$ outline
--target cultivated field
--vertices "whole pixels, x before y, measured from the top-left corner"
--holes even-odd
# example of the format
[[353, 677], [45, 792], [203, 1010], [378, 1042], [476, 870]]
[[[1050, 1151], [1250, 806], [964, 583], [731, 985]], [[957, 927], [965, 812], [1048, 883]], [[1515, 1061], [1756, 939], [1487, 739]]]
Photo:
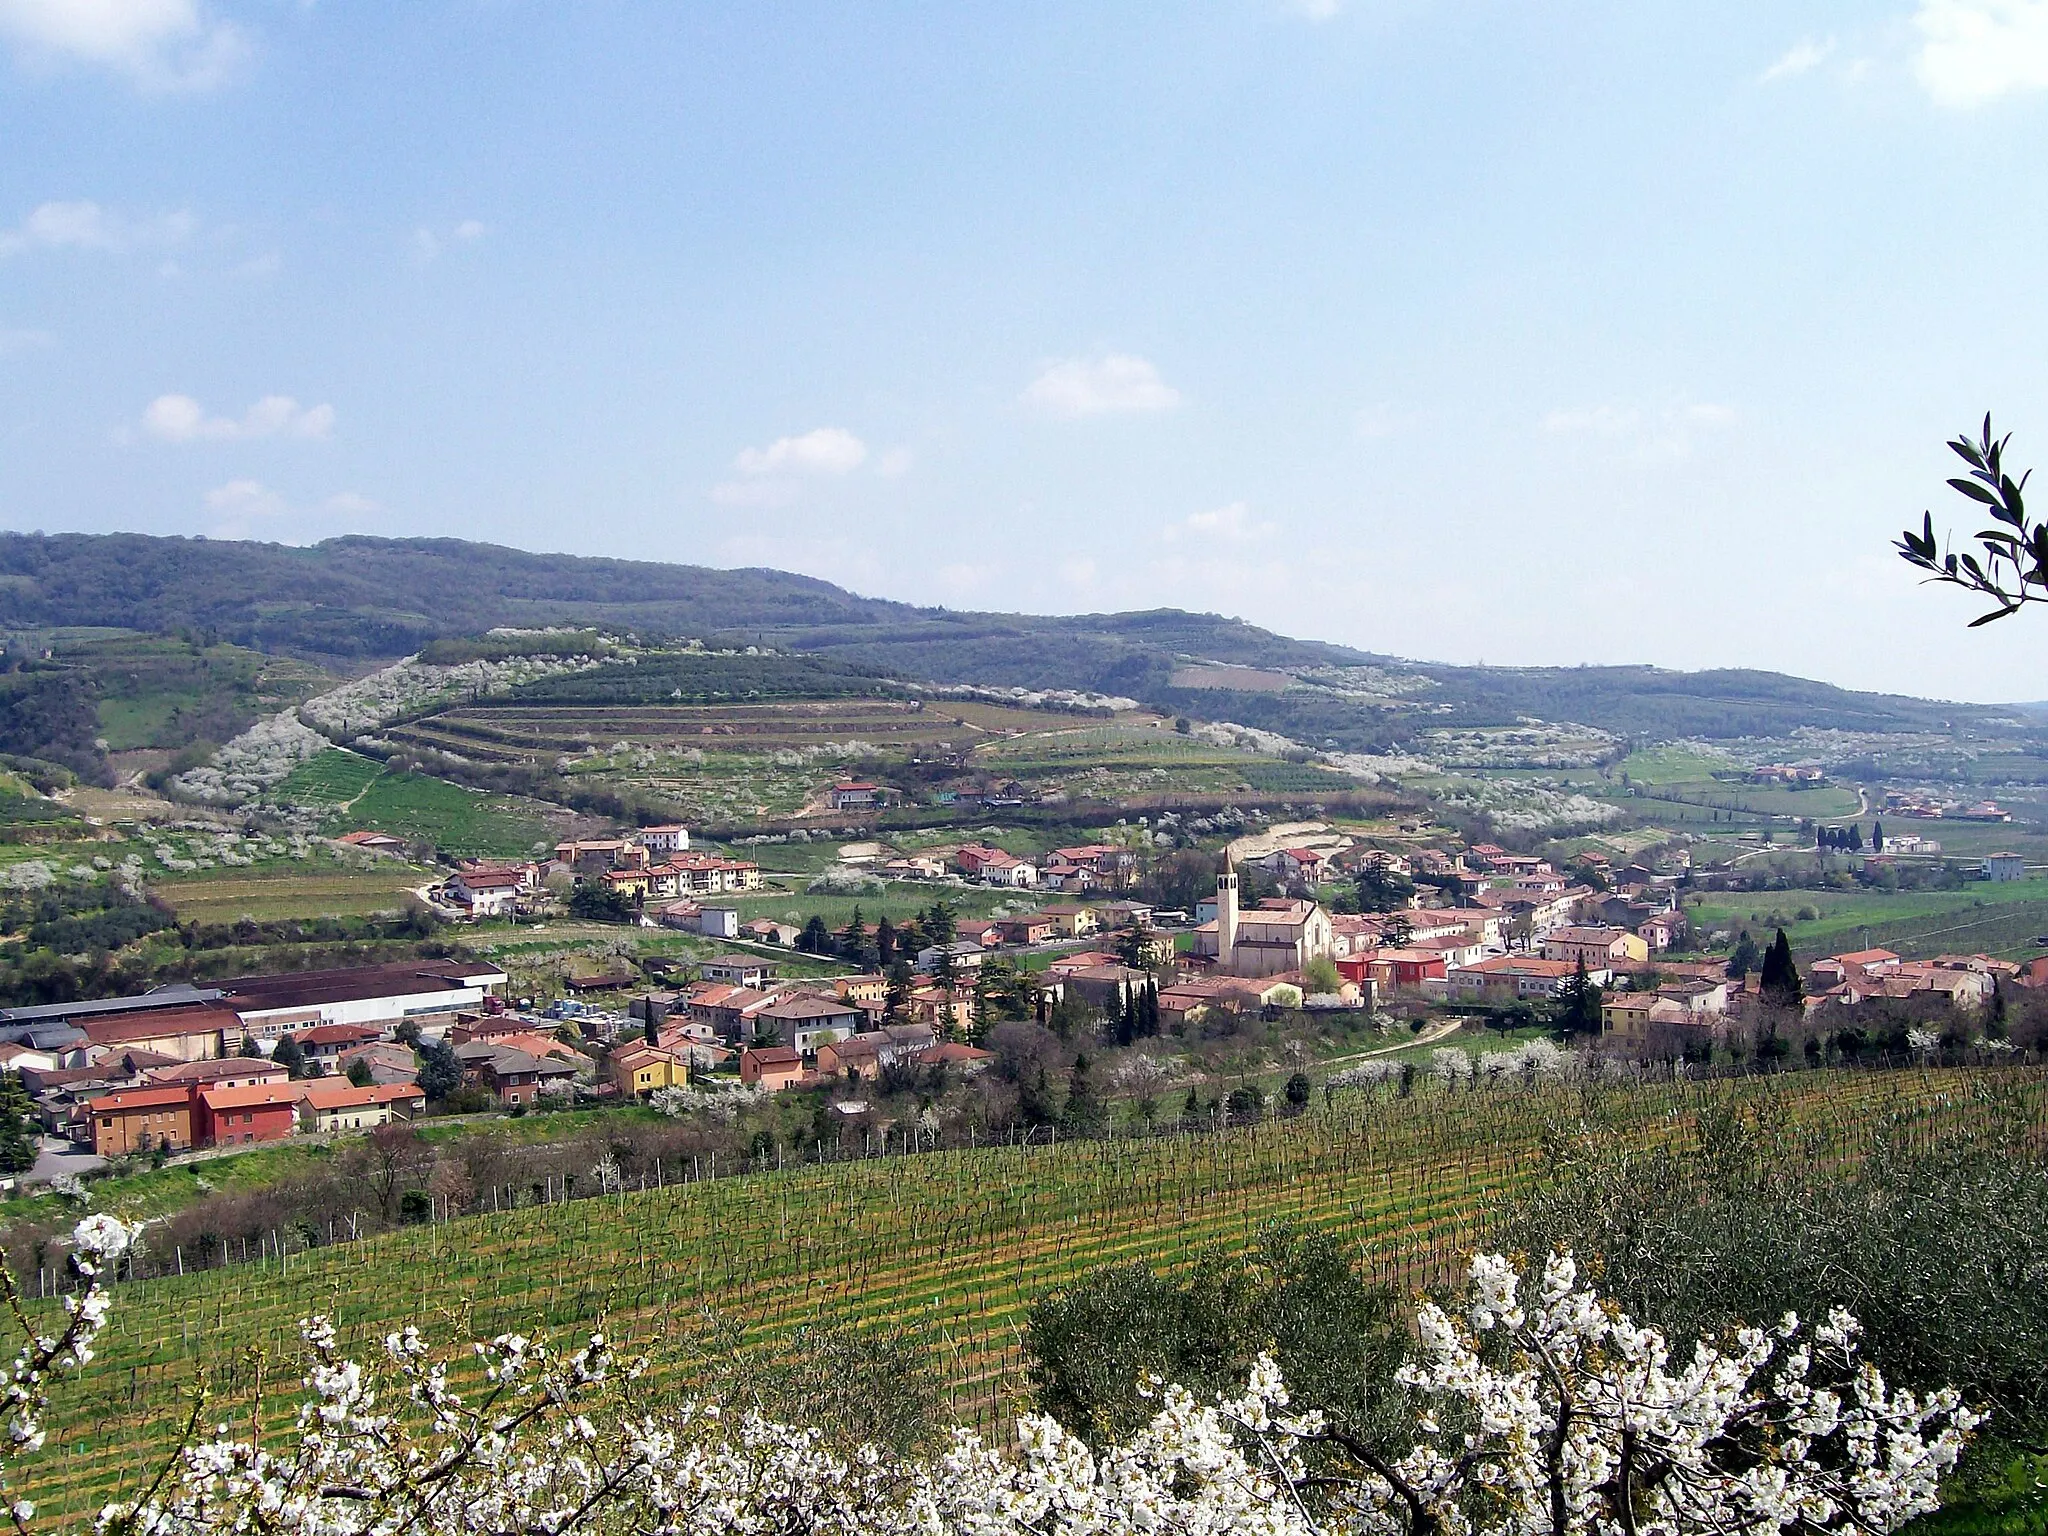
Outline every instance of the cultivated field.
[[152, 880], [151, 891], [169, 901], [181, 920], [205, 923], [233, 922], [245, 916], [260, 920], [364, 915], [401, 909], [410, 890], [431, 877], [396, 860], [381, 860], [370, 869], [341, 871], [283, 863], [255, 869], [219, 869]]
[[1895, 892], [1790, 890], [1774, 892], [1715, 894], [1688, 908], [1699, 931], [1748, 928], [1762, 943], [1773, 929], [1783, 925], [1796, 952], [1803, 958], [1879, 946], [1913, 959], [1941, 953], [1981, 953], [2012, 958], [2039, 953], [2036, 935], [2048, 934], [2048, 880], [2008, 883], [1975, 882], [1958, 891]]
[[[685, 1168], [647, 1169], [648, 1191], [468, 1218], [246, 1266], [125, 1286], [86, 1382], [63, 1395], [24, 1491], [52, 1515], [77, 1515], [146, 1475], [203, 1374], [218, 1393], [208, 1418], [245, 1415], [261, 1371], [269, 1427], [285, 1425], [296, 1367], [296, 1319], [315, 1310], [333, 1315], [348, 1348], [367, 1350], [395, 1323], [416, 1318], [449, 1343], [502, 1330], [571, 1332], [603, 1318], [616, 1339], [654, 1355], [657, 1382], [682, 1385], [672, 1340], [710, 1306], [769, 1340], [804, 1324], [925, 1323], [934, 1333], [956, 1417], [1000, 1423], [1024, 1402], [1021, 1326], [1027, 1305], [1107, 1259], [1183, 1265], [1205, 1244], [1241, 1250], [1265, 1222], [1291, 1218], [1345, 1233], [1364, 1272], [1405, 1288], [1446, 1280], [1503, 1209], [1506, 1197], [1541, 1174], [1544, 1135], [1562, 1122], [1601, 1135], [1656, 1140], [1705, 1106], [1776, 1099], [1815, 1139], [1815, 1156], [1855, 1159], [1887, 1116], [1929, 1133], [1990, 1112], [1967, 1093], [1969, 1074], [1950, 1073], [1822, 1074], [1588, 1092], [1542, 1087], [1444, 1094], [1425, 1082], [1412, 1097], [1342, 1095], [1330, 1111], [1217, 1135], [954, 1152], [797, 1169], [672, 1187]], [[2048, 1115], [2039, 1087], [2028, 1083], [2022, 1098], [2037, 1127]]]

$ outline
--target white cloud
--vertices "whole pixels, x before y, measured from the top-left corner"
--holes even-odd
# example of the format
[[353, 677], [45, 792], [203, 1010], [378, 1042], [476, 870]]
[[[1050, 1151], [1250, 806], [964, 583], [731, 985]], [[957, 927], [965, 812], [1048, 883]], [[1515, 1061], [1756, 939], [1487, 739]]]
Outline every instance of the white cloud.
[[1601, 405], [1595, 407], [1552, 410], [1544, 418], [1542, 424], [1545, 431], [1553, 433], [1591, 433], [1605, 435], [1619, 435], [1634, 430], [1641, 422], [1641, 412], [1633, 407]]
[[283, 531], [274, 525], [318, 518], [326, 530], [338, 522], [344, 532], [357, 530], [361, 520], [382, 510], [376, 501], [353, 492], [338, 492], [309, 507], [298, 506], [276, 491], [253, 479], [236, 479], [205, 493], [204, 504], [217, 519], [208, 536], [240, 540], [260, 534], [276, 538]]
[[23, 62], [45, 66], [69, 62], [111, 69], [150, 91], [194, 91], [208, 89], [224, 81], [247, 54], [247, 44], [236, 27], [207, 15], [195, 0], [0, 0], [0, 33], [13, 43]]
[[1154, 364], [1136, 355], [1112, 353], [1096, 358], [1073, 358], [1049, 363], [1022, 393], [1025, 402], [1053, 416], [1072, 419], [1108, 414], [1161, 411], [1180, 404], [1180, 392], [1162, 380]]
[[424, 225], [415, 228], [412, 241], [415, 257], [421, 266], [433, 262], [452, 244], [457, 245], [472, 243], [485, 237], [489, 232], [489, 227], [481, 221], [471, 218], [463, 220], [442, 232]]
[[1836, 49], [1836, 41], [1832, 36], [1822, 40], [1804, 39], [1795, 44], [1782, 56], [1763, 71], [1758, 78], [1758, 84], [1766, 84], [1806, 74], [1826, 60]]
[[748, 477], [781, 474], [844, 475], [858, 468], [869, 456], [865, 443], [852, 432], [836, 427], [820, 427], [805, 433], [780, 437], [765, 448], [744, 448], [735, 459], [734, 469]]
[[1213, 509], [1194, 513], [1166, 527], [1164, 531], [1167, 542], [1178, 542], [1183, 539], [1211, 544], [1241, 544], [1269, 537], [1278, 531], [1274, 522], [1253, 520], [1247, 503], [1238, 501]]
[[1552, 410], [1541, 421], [1542, 430], [1553, 435], [1605, 438], [1647, 456], [1682, 458], [1691, 453], [1698, 434], [1726, 427], [1738, 420], [1738, 413], [1730, 406], [1709, 402], [1697, 402], [1652, 410], [1628, 404], [1604, 404], [1590, 407]]
[[251, 405], [241, 418], [209, 417], [197, 400], [183, 394], [166, 394], [152, 401], [142, 414], [142, 431], [161, 442], [181, 443], [206, 440], [237, 441], [277, 437], [324, 440], [331, 432], [336, 417], [332, 406], [324, 404], [302, 409], [291, 396], [269, 395]]
[[1923, 0], [1912, 21], [1923, 42], [1915, 68], [1922, 87], [1940, 105], [1962, 109], [1973, 108], [2015, 91], [2048, 88], [2048, 0]]
[[1359, 411], [1355, 419], [1355, 430], [1362, 439], [1382, 439], [1406, 435], [1424, 426], [1428, 420], [1423, 412], [1401, 411], [1383, 407], [1369, 407]]
[[173, 246], [191, 237], [198, 223], [189, 212], [176, 212], [149, 219], [135, 220], [87, 200], [46, 202], [36, 207], [16, 229], [0, 232], [0, 255], [10, 255], [30, 248], [86, 250], [116, 253]]

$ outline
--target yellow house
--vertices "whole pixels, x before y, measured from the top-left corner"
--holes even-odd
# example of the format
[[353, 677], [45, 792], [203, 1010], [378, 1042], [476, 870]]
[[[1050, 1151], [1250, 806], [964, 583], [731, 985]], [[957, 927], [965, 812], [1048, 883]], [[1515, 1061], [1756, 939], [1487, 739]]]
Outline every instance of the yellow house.
[[1063, 903], [1042, 907], [1036, 915], [1052, 923], [1056, 932], [1061, 938], [1072, 939], [1086, 938], [1098, 932], [1101, 926], [1099, 914], [1094, 907], [1079, 904]]
[[686, 1061], [676, 1053], [660, 1047], [638, 1043], [612, 1053], [609, 1064], [614, 1083], [622, 1097], [643, 1098], [658, 1089], [684, 1085], [687, 1079]]

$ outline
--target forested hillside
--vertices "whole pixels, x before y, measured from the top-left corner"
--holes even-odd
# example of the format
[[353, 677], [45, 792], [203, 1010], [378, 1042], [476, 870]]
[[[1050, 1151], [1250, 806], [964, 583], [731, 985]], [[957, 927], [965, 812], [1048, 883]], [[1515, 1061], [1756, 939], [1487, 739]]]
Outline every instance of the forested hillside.
[[[432, 642], [505, 625], [591, 624], [728, 646], [816, 652], [855, 671], [937, 682], [1091, 691], [1129, 697], [1164, 710], [1258, 726], [1315, 744], [1367, 750], [1401, 745], [1425, 728], [1509, 725], [1524, 717], [1581, 722], [1619, 735], [1665, 737], [1781, 734], [1803, 724], [1850, 730], [1941, 730], [1985, 719], [1990, 710], [1848, 691], [1767, 672], [1676, 673], [1647, 667], [1479, 668], [1411, 662], [1274, 634], [1235, 619], [1168, 609], [1104, 615], [1043, 616], [948, 612], [863, 597], [814, 578], [765, 569], [734, 570], [532, 553], [458, 540], [342, 537], [306, 549], [256, 543], [119, 535], [0, 535], [0, 625], [13, 630], [103, 624], [335, 661], [400, 657]], [[1191, 660], [1276, 673], [1262, 686], [1187, 687], [1177, 675]]]

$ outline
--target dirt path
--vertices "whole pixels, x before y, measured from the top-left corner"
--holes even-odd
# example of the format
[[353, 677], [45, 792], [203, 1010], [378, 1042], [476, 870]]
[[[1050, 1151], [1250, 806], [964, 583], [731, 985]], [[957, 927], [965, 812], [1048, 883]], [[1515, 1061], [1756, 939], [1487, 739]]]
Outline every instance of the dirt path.
[[1464, 1021], [1454, 1018], [1433, 1023], [1408, 1041], [1326, 1059], [1318, 1066], [1333, 1067], [1370, 1058], [1388, 1055], [1435, 1043], [1461, 1031]]

